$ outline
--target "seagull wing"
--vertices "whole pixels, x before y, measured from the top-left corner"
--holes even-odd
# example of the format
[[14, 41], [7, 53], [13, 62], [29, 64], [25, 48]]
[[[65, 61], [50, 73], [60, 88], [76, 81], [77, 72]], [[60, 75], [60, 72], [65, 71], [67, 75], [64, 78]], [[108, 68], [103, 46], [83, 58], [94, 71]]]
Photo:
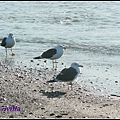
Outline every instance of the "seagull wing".
[[57, 50], [53, 48], [54, 49], [50, 49], [46, 51], [41, 55], [43, 59], [44, 58], [51, 58], [55, 53], [56, 55]]
[[[64, 70], [65, 72], [67, 68], [65, 68], [57, 75], [60, 76], [61, 75], [62, 77]], [[47, 81], [48, 83], [55, 82], [59, 82], [55, 80], [57, 77], [52, 80]]]
[[66, 82], [74, 80], [75, 76], [76, 78], [77, 72], [74, 68], [70, 67], [71, 68], [66, 68], [61, 71], [57, 76], [56, 79], [61, 80], [59, 81], [63, 82], [61, 81]]
[[5, 46], [6, 45], [6, 41], [7, 37], [4, 37], [2, 41], [1, 46]]

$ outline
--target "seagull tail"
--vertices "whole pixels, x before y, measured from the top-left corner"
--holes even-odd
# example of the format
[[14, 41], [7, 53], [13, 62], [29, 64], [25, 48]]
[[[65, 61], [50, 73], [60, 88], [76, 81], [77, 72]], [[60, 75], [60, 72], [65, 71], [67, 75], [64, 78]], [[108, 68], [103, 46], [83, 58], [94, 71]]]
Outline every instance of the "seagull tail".
[[32, 58], [34, 59], [42, 59], [42, 57], [40, 56], [36, 57]]
[[53, 80], [46, 81], [48, 82], [46, 83], [50, 83], [57, 82], [57, 80], [56, 82], [54, 78]]

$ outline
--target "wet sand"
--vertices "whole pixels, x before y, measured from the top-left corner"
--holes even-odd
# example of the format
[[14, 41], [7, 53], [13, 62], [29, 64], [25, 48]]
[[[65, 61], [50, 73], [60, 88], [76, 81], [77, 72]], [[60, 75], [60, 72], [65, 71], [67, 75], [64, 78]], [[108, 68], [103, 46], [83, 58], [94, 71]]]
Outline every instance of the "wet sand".
[[[17, 67], [6, 66], [0, 63], [0, 118], [46, 118], [44, 119], [51, 118], [59, 119], [62, 118], [70, 118], [68, 119], [75, 118], [120, 118], [120, 98], [119, 96], [94, 94], [89, 91], [88, 91], [80, 86], [78, 86], [76, 82], [73, 82], [73, 89], [68, 88], [68, 84], [66, 83], [47, 83], [47, 81], [51, 79], [53, 76], [53, 71], [50, 71], [47, 69], [37, 71], [37, 70], [30, 68], [28, 68], [24, 69], [19, 66]], [[17, 106], [13, 110], [12, 106]]]

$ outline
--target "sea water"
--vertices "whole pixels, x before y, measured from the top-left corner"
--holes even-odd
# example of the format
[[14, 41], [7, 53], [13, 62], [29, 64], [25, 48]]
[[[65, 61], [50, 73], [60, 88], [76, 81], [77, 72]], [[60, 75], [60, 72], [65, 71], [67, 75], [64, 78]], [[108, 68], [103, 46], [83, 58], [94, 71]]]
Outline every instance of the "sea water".
[[[85, 67], [80, 68], [81, 73], [76, 80], [78, 84], [85, 88], [94, 92], [98, 92], [106, 94], [113, 94], [120, 95], [120, 41], [120, 2], [118, 1], [84, 1], [37, 1], [0, 1], [0, 39], [3, 40], [3, 37], [7, 37], [10, 32], [13, 32], [16, 40], [16, 44], [13, 48], [13, 52], [15, 53], [15, 57], [11, 57], [11, 52], [12, 51], [8, 50], [8, 59], [12, 60], [15, 66], [19, 64], [26, 66], [41, 68], [37, 64], [43, 65], [44, 60], [36, 60], [32, 63], [30, 62], [34, 57], [39, 56], [42, 52], [55, 46], [59, 44], [63, 45], [67, 48], [64, 52], [63, 56], [58, 60], [58, 70], [61, 71], [65, 67], [69, 67], [72, 62], [77, 62]], [[3, 63], [5, 60], [5, 48], [0, 47], [0, 59]], [[50, 69], [52, 66], [52, 61], [48, 59], [46, 66]], [[64, 65], [61, 64], [64, 63]]]

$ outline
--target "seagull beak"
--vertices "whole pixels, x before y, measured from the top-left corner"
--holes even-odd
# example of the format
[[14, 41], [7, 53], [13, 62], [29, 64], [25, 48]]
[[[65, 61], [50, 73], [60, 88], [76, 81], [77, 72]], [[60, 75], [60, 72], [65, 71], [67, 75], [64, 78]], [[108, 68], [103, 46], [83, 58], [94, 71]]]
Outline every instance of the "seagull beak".
[[83, 65], [79, 65], [79, 67], [83, 67]]
[[62, 48], [66, 50], [68, 48], [64, 47]]

